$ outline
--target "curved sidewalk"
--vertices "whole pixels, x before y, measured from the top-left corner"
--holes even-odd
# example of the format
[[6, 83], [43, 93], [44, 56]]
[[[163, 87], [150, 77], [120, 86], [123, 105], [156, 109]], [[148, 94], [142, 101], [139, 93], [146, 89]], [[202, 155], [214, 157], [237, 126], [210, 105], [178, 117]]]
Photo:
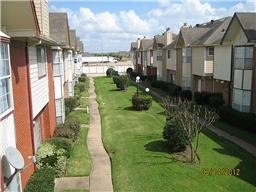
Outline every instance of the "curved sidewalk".
[[98, 108], [98, 104], [96, 100], [96, 96], [93, 78], [91, 76], [89, 79], [89, 97], [90, 109], [89, 107], [90, 115], [90, 121], [88, 134], [87, 139], [87, 143], [89, 151], [91, 155], [92, 161], [92, 168], [90, 176], [90, 192], [113, 192], [112, 178], [111, 171], [111, 163], [108, 155], [106, 152], [102, 142], [101, 135], [101, 121], [99, 112]]

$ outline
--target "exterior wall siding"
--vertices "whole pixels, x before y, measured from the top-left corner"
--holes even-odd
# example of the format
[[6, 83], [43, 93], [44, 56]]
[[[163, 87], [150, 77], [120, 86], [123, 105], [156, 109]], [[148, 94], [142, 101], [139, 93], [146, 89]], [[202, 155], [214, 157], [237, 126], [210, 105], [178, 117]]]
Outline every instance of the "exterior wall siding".
[[21, 173], [22, 188], [24, 188], [30, 177], [33, 173], [35, 169], [34, 165], [30, 163], [32, 161], [26, 157], [30, 156], [34, 154], [33, 143], [33, 138], [31, 116], [30, 116], [32, 112], [30, 107], [29, 94], [28, 89], [29, 91], [28, 70], [29, 66], [27, 64], [28, 62], [26, 58], [27, 50], [25, 42], [12, 41], [10, 45], [11, 60], [12, 74], [12, 78], [14, 98], [14, 116], [16, 128], [16, 133], [17, 147], [23, 155], [26, 167]]
[[[44, 107], [49, 101], [49, 96], [48, 79], [48, 75], [47, 73], [45, 77], [39, 78], [38, 73], [37, 60], [36, 51], [36, 47], [32, 46], [34, 47], [29, 47], [29, 52], [30, 76], [31, 87], [32, 99], [33, 117], [34, 119], [37, 115]], [[48, 70], [47, 68], [46, 71]]]
[[193, 47], [192, 50], [192, 74], [200, 76], [204, 76], [204, 71], [205, 55], [205, 48], [203, 47]]
[[216, 79], [227, 81], [230, 81], [231, 75], [231, 46], [223, 45], [221, 46], [215, 46], [214, 66], [214, 72], [213, 77]]
[[35, 0], [37, 1], [34, 1], [36, 12], [38, 18], [38, 22], [42, 33], [43, 34], [46, 36], [49, 36], [49, 17], [48, 4], [48, 0], [39, 0], [41, 1]]

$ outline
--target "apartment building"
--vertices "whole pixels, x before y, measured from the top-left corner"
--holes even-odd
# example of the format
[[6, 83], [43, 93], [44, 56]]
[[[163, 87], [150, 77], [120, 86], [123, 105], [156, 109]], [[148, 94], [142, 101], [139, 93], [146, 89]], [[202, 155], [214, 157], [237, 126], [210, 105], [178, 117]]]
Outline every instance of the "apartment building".
[[[3, 147], [10, 145], [16, 146], [21, 153], [24, 159], [25, 167], [20, 173], [21, 177], [21, 183], [16, 179], [12, 180], [6, 191], [13, 191], [14, 186], [16, 191], [22, 191], [31, 175], [33, 174], [35, 167], [31, 159], [35, 154], [37, 149], [42, 141], [52, 136], [56, 126], [53, 77], [52, 64], [52, 55], [50, 47], [56, 44], [49, 36], [48, 5], [48, 0], [38, 1], [23, 0], [25, 1], [1, 1], [1, 28], [10, 38], [9, 44], [10, 50], [10, 66], [8, 80], [8, 85], [5, 78], [5, 85], [1, 88], [6, 91], [2, 98], [2, 102], [10, 105], [14, 120], [14, 126], [10, 120], [8, 124], [2, 124], [1, 130], [5, 130], [7, 127], [15, 130], [12, 135], [1, 135], [1, 141], [12, 141], [12, 143], [7, 143], [0, 145]], [[1, 175], [8, 177], [9, 175], [14, 173], [14, 169], [10, 168], [8, 173], [8, 164], [6, 163], [2, 171]], [[1, 158], [4, 159], [5, 155], [4, 149], [1, 149]], [[19, 12], [19, 17], [13, 17], [13, 12]], [[6, 101], [8, 94], [14, 99]], [[1, 52], [6, 52], [4, 46], [1, 46]], [[12, 117], [8, 115], [8, 120]], [[9, 134], [13, 132], [11, 130]]]
[[239, 111], [246, 112], [256, 112], [256, 50], [256, 13], [234, 13], [233, 17], [221, 42], [221, 46], [223, 46], [223, 51], [228, 54], [225, 56], [229, 58], [228, 69], [221, 65], [221, 62], [216, 63], [216, 68], [215, 77], [217, 81], [218, 79], [218, 84], [225, 79], [223, 72], [226, 72], [226, 75], [230, 75], [230, 105], [235, 109]]

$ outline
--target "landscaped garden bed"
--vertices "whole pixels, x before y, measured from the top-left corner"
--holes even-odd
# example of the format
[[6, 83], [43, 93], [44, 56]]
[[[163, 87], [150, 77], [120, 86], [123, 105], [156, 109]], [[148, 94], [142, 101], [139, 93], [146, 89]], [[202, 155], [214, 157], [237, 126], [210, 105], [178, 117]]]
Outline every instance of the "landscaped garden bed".
[[115, 191], [152, 191], [156, 192], [169, 191], [188, 191], [192, 192], [205, 191], [254, 191], [256, 183], [256, 174], [255, 170], [256, 160], [251, 155], [234, 144], [206, 130], [200, 136], [200, 141], [198, 152], [200, 154], [201, 164], [193, 164], [181, 161], [164, 149], [162, 132], [166, 119], [163, 109], [160, 104], [153, 101], [151, 108], [146, 111], [135, 111], [131, 104], [131, 99], [136, 91], [136, 87], [130, 86], [126, 92], [112, 91], [115, 87], [112, 78], [102, 77], [97, 77], [95, 82], [102, 123], [103, 142], [111, 158], [112, 163], [113, 179], [114, 187]]

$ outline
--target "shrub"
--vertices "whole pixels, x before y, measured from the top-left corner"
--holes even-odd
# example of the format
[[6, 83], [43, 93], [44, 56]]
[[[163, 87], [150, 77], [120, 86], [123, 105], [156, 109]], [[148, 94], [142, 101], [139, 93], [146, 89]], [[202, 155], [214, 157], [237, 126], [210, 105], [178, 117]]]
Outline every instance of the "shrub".
[[120, 75], [122, 76], [118, 76], [114, 79], [113, 79], [116, 85], [116, 87], [120, 89], [121, 90], [126, 90], [128, 88], [130, 81], [129, 77], [125, 75]]
[[168, 92], [169, 91], [169, 87], [170, 83], [168, 82], [156, 80], [157, 81], [152, 81], [151, 84], [152, 87], [158, 88], [164, 91]]
[[190, 90], [183, 90], [182, 92], [181, 90], [181, 95], [180, 95], [182, 100], [184, 100], [191, 101], [192, 99], [192, 91]]
[[256, 133], [256, 116], [254, 113], [250, 113], [240, 112], [236, 110], [231, 108], [231, 107], [224, 106], [219, 108], [219, 114], [220, 118], [227, 122], [229, 124], [237, 127], [251, 132]]
[[67, 118], [64, 124], [66, 128], [68, 128], [74, 131], [75, 135], [75, 137], [76, 139], [80, 131], [81, 123], [78, 119], [72, 118]]
[[85, 91], [85, 83], [79, 83], [75, 85], [75, 88], [79, 89], [79, 91], [80, 93], [84, 91]]
[[75, 131], [69, 128], [67, 128], [66, 129], [65, 124], [59, 124], [57, 128], [55, 129], [54, 134], [55, 137], [63, 137], [68, 139], [72, 139], [70, 140], [74, 141], [76, 137]]
[[78, 81], [81, 82], [85, 83], [86, 81], [86, 77], [82, 76], [78, 78]]
[[69, 156], [70, 158], [70, 154], [72, 149], [72, 141], [69, 139], [61, 137], [53, 137], [49, 139], [48, 138], [47, 142], [55, 146], [57, 150], [62, 149], [66, 150], [65, 151], [64, 155], [68, 158]]
[[175, 97], [179, 97], [181, 95], [182, 89], [181, 87], [171, 83], [169, 85], [169, 90], [168, 88], [169, 91], [168, 92], [170, 96]]
[[128, 69], [127, 67], [126, 74], [130, 76], [133, 71], [133, 70], [130, 66]]
[[166, 122], [163, 132], [163, 137], [169, 149], [173, 152], [177, 152], [184, 151], [189, 143], [186, 132], [185, 131], [182, 127], [181, 122], [174, 116]]
[[55, 170], [52, 168], [46, 168], [44, 169], [40, 169], [36, 170], [32, 176], [30, 178], [24, 190], [24, 192], [47, 192], [54, 191], [54, 190]]
[[224, 103], [223, 94], [221, 93], [214, 93], [210, 96], [209, 101], [209, 106], [213, 108], [217, 109], [223, 105]]
[[137, 110], [147, 110], [151, 107], [152, 103], [152, 96], [146, 94], [140, 93], [141, 94], [136, 95], [138, 94], [134, 94], [132, 98], [132, 104], [134, 109]]
[[53, 168], [55, 169], [55, 172], [56, 176], [60, 176], [64, 175], [65, 171], [66, 161], [65, 150], [61, 148], [59, 149], [56, 148], [54, 144], [51, 144], [47, 142], [43, 142], [37, 150], [36, 155], [36, 165], [38, 169]]
[[195, 102], [199, 105], [208, 105], [216, 109], [224, 104], [223, 95], [222, 93], [212, 93], [204, 91], [202, 92], [195, 92], [194, 94], [194, 98]]
[[116, 71], [112, 68], [108, 68], [106, 72], [107, 77], [112, 77], [119, 74], [118, 73], [117, 71]]
[[79, 96], [75, 96], [73, 97], [65, 98], [65, 107], [66, 115], [72, 111], [72, 109], [73, 111], [75, 107], [79, 106], [80, 102], [80, 100]]

